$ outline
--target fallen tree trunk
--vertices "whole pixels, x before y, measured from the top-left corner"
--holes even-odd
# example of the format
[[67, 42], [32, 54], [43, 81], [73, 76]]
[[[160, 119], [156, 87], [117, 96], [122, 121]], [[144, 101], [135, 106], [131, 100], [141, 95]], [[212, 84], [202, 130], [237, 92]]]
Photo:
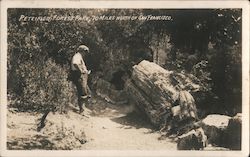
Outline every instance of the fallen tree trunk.
[[200, 86], [192, 81], [196, 78], [193, 76], [188, 76], [182, 73], [178, 73], [171, 71], [166, 70], [158, 65], [154, 63], [145, 60], [134, 66], [133, 69], [132, 75], [130, 80], [126, 82], [125, 89], [129, 98], [130, 98], [130, 102], [134, 103], [141, 111], [145, 113], [153, 124], [160, 127], [160, 126], [167, 127], [165, 128], [171, 127], [179, 122], [184, 121], [188, 119], [197, 119], [197, 112], [194, 99], [190, 93], [190, 91], [199, 91]]

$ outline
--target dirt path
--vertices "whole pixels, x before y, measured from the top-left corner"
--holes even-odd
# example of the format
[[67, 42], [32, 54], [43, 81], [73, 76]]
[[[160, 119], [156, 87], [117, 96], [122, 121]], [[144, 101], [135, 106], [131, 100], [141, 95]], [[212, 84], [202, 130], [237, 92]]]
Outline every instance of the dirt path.
[[133, 107], [129, 106], [122, 106], [108, 105], [110, 106], [105, 106], [101, 109], [92, 108], [94, 114], [89, 114], [91, 115], [88, 121], [89, 127], [85, 127], [85, 132], [86, 136], [91, 140], [84, 145], [83, 145], [82, 149], [123, 149], [121, 150], [127, 149], [142, 150], [146, 149], [147, 150], [151, 149], [153, 150], [157, 149], [168, 150], [176, 150], [176, 143], [171, 141], [170, 139], [158, 140], [162, 135], [158, 132], [154, 131], [154, 128], [142, 117], [134, 112], [133, 111]]
[[[88, 106], [89, 111], [85, 116], [79, 115], [76, 111], [77, 107], [72, 107], [71, 111], [69, 111], [67, 115], [49, 114], [48, 119], [47, 126], [39, 133], [36, 131], [37, 115], [28, 115], [24, 113], [8, 113], [8, 141], [15, 142], [15, 139], [19, 139], [19, 143], [10, 144], [8, 148], [17, 149], [27, 149], [31, 147], [28, 140], [32, 140], [32, 137], [38, 137], [48, 138], [47, 145], [51, 141], [56, 141], [49, 136], [43, 136], [46, 131], [55, 132], [63, 132], [58, 130], [62, 124], [74, 129], [70, 130], [79, 130], [83, 131], [87, 142], [80, 145], [79, 149], [84, 150], [117, 150], [176, 150], [176, 143], [167, 138], [161, 139], [161, 134], [154, 129], [144, 118], [134, 112], [133, 111], [133, 107], [129, 106], [119, 106], [108, 104], [101, 100], [97, 100], [90, 106]], [[38, 147], [33, 147], [36, 149], [42, 149], [43, 145]], [[65, 137], [69, 136], [72, 133], [67, 133]], [[24, 141], [20, 143], [20, 138]], [[64, 142], [60, 142], [61, 146]], [[36, 139], [35, 141], [40, 141]]]

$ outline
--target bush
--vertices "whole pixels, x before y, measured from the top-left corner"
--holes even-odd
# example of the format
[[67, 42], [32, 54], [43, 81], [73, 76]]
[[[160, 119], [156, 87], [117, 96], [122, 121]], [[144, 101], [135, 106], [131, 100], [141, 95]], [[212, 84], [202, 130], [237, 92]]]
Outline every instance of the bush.
[[72, 101], [76, 100], [74, 92], [74, 88], [72, 88], [72, 84], [67, 80], [67, 70], [65, 70], [65, 67], [62, 67], [56, 64], [53, 60], [50, 59], [39, 65], [35, 64], [31, 61], [23, 62], [17, 70], [16, 68], [17, 75], [20, 77], [22, 90], [21, 95], [19, 95], [18, 100], [14, 105], [16, 107], [21, 111], [36, 111], [41, 112], [48, 111], [66, 111], [69, 103], [75, 103]]

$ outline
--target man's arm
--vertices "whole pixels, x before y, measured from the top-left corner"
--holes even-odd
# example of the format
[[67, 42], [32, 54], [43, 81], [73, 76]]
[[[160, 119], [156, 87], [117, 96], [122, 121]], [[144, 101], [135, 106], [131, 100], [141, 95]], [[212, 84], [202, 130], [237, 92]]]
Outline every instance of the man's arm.
[[73, 65], [77, 70], [78, 71], [83, 74], [87, 73], [89, 71], [82, 69], [84, 68], [80, 68], [82, 67], [77, 64], [73, 64]]

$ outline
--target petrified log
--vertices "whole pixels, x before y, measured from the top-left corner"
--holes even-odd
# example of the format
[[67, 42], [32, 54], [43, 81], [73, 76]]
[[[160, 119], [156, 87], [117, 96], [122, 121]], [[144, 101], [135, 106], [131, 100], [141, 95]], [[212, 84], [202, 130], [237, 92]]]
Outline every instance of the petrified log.
[[186, 119], [190, 117], [194, 118], [195, 120], [197, 117], [197, 111], [194, 98], [193, 97], [189, 92], [185, 91], [180, 91], [179, 94], [179, 98], [180, 110], [179, 119]]
[[134, 66], [132, 74], [131, 79], [126, 82], [125, 89], [129, 98], [130, 98], [130, 102], [135, 104], [138, 108], [146, 114], [154, 125], [158, 126], [167, 125], [172, 125], [171, 120], [174, 116], [181, 121], [185, 119], [192, 118], [196, 119], [197, 118], [195, 102], [192, 96], [189, 91], [195, 91], [199, 90], [200, 86], [192, 81], [196, 78], [193, 76], [188, 76], [183, 73], [178, 73], [171, 71], [165, 69], [154, 63], [145, 60]]

